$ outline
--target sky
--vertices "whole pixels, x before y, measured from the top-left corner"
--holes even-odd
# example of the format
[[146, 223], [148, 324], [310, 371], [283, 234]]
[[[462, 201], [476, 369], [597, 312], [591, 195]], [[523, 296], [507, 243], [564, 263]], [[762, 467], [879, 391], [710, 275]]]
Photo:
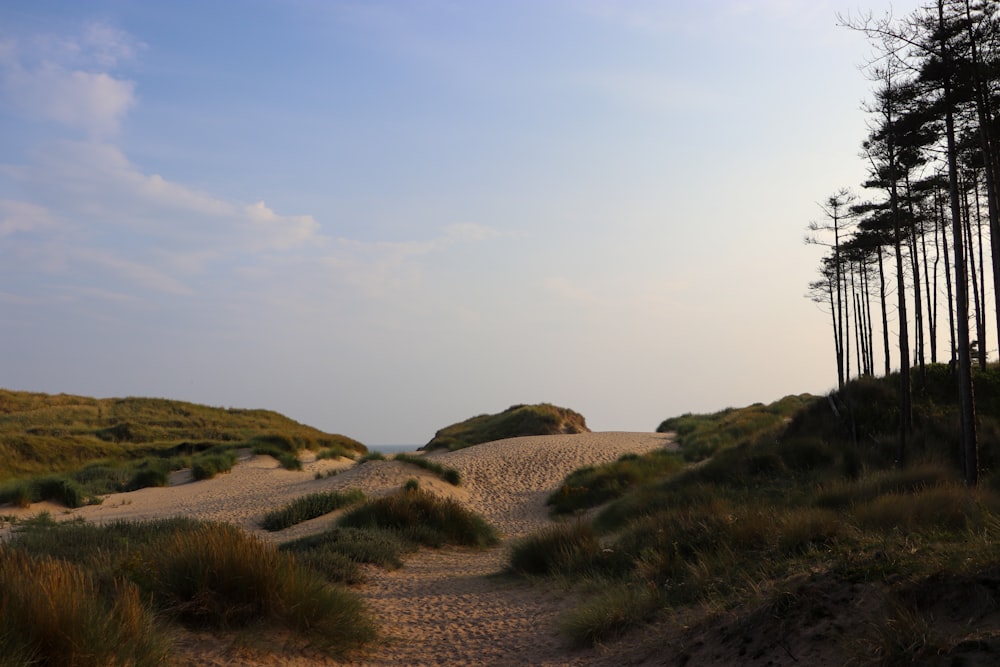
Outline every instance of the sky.
[[[424, 443], [445, 425], [520, 403], [550, 402], [581, 412], [592, 430], [652, 431], [667, 417], [773, 401], [787, 394], [828, 392], [837, 383], [829, 316], [805, 297], [823, 250], [803, 243], [808, 223], [823, 216], [817, 204], [841, 187], [856, 187], [866, 176], [859, 154], [870, 84], [859, 69], [870, 50], [863, 37], [838, 25], [838, 14], [885, 13], [890, 3], [823, 0], [228, 0], [13, 0], [0, 6], [0, 387], [102, 397], [162, 397], [223, 407], [264, 408], [371, 445]], [[918, 2], [895, 2], [894, 15], [908, 14]]]

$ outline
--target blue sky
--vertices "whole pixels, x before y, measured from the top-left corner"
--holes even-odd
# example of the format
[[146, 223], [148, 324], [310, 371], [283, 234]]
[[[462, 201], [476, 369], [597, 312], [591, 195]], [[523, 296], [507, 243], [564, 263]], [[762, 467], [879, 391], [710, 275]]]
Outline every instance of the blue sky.
[[[594, 430], [652, 430], [666, 417], [830, 389], [836, 378], [827, 316], [803, 296], [822, 252], [801, 243], [808, 222], [821, 216], [816, 202], [865, 177], [857, 150], [866, 130], [860, 106], [870, 87], [858, 69], [869, 50], [861, 37], [837, 26], [837, 13], [857, 12], [858, 4], [818, 0], [622, 1], [609, 0], [213, 1], [31, 1], [0, 4], [0, 338], [4, 344], [0, 382], [6, 388], [97, 396], [158, 396], [221, 406], [274, 409], [307, 424], [376, 444], [425, 442], [440, 426], [517, 403], [551, 402], [581, 411]], [[889, 3], [869, 2], [863, 7], [881, 14]], [[898, 2], [897, 16], [918, 4]]]

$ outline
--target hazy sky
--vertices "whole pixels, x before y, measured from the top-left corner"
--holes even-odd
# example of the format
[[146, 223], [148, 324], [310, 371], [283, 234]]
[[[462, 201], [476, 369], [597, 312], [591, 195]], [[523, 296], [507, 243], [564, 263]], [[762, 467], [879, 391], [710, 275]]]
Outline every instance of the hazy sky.
[[[801, 243], [807, 223], [821, 216], [816, 202], [865, 176], [858, 153], [869, 86], [858, 69], [869, 50], [863, 38], [837, 26], [837, 13], [890, 6], [819, 0], [173, 0], [15, 1], [0, 3], [0, 387], [103, 397], [160, 396], [218, 406], [274, 409], [307, 424], [376, 444], [426, 442], [440, 426], [517, 403], [552, 402], [582, 412], [593, 430], [653, 430], [665, 417], [829, 390], [837, 380], [828, 317], [804, 296], [822, 252]], [[895, 2], [897, 16], [919, 3]]]

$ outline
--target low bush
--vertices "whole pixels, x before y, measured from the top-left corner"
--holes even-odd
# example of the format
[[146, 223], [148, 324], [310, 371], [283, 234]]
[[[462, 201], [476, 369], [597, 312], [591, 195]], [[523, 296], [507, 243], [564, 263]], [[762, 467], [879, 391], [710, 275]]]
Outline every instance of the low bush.
[[268, 512], [262, 520], [261, 525], [267, 531], [277, 531], [326, 514], [363, 500], [365, 495], [359, 490], [352, 490], [343, 493], [335, 491], [313, 493], [297, 498], [281, 509]]
[[452, 499], [441, 499], [423, 490], [399, 492], [371, 500], [347, 513], [340, 521], [340, 525], [345, 527], [390, 529], [398, 531], [407, 538], [421, 544], [436, 547], [448, 544], [483, 547], [498, 543], [498, 538], [495, 531], [483, 518]]
[[369, 461], [381, 461], [386, 460], [385, 455], [380, 452], [376, 451], [372, 451], [366, 454], [365, 454], [358, 459], [358, 463], [365, 463]]

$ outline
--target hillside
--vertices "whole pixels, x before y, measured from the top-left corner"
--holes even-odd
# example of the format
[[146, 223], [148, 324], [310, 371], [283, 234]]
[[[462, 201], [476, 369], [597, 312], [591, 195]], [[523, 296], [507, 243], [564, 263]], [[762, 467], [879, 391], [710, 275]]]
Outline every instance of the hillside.
[[533, 405], [515, 405], [497, 414], [483, 414], [438, 430], [433, 439], [421, 449], [427, 450], [444, 449], [453, 451], [478, 444], [509, 438], [527, 436], [583, 433], [590, 432], [582, 415], [571, 410], [545, 403]]
[[0, 389], [0, 480], [21, 476], [68, 471], [100, 459], [122, 460], [154, 455], [201, 451], [218, 444], [236, 444], [263, 436], [282, 436], [301, 448], [339, 447], [360, 453], [366, 451], [364, 445], [346, 436], [326, 433], [294, 421], [273, 411], [210, 407], [186, 402], [152, 398], [112, 398], [100, 399], [62, 394], [55, 395]]

